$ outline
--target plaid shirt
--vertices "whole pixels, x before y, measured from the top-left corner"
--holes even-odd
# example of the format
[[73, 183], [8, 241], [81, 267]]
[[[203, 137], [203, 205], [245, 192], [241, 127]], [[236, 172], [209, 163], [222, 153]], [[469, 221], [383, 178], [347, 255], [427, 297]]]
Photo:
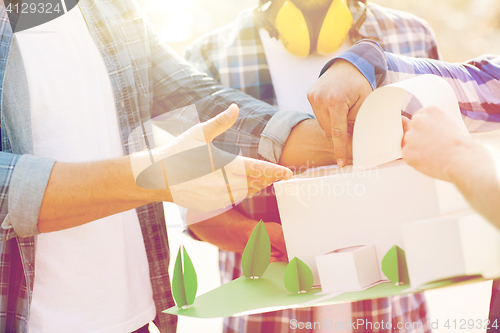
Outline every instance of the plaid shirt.
[[[234, 90], [223, 87], [205, 74], [199, 72], [159, 40], [133, 0], [110, 1], [106, 0], [80, 0], [79, 6], [105, 63], [113, 90], [123, 146], [126, 153], [131, 153], [142, 149], [139, 144], [127, 141], [131, 132], [153, 117], [197, 102], [200, 120], [204, 121], [218, 114], [233, 102], [240, 104], [240, 118], [232, 128], [219, 137], [217, 141], [234, 142], [239, 145], [243, 154], [254, 158], [263, 157], [272, 161], [278, 157], [286, 137], [276, 140], [260, 135], [266, 131], [269, 120], [288, 121], [290, 128], [305, 117], [284, 115], [272, 107]], [[47, 181], [54, 161], [33, 156], [31, 150], [15, 140], [19, 136], [9, 127], [14, 119], [23, 122], [21, 128], [30, 129], [29, 106], [18, 104], [19, 108], [14, 107], [6, 110], [2, 102], [2, 150], [0, 154], [0, 257], [0, 332], [26, 332], [34, 281], [35, 245], [39, 207], [46, 185], [35, 191], [34, 185], [39, 185], [42, 171]], [[161, 313], [165, 309], [173, 306], [168, 272], [169, 250], [163, 208], [160, 202], [137, 208], [144, 239], [157, 314], [156, 322], [161, 332], [176, 332], [176, 317]], [[0, 87], [3, 99], [5, 73], [10, 50], [14, 53], [13, 34], [5, 6], [0, 4]], [[39, 193], [38, 202], [27, 201], [25, 194], [33, 195], [34, 191]], [[6, 77], [12, 82], [23, 78], [15, 75]], [[14, 103], [24, 103], [25, 99], [13, 98]], [[150, 130], [145, 132], [144, 136], [152, 136]], [[33, 142], [23, 142], [28, 148]], [[27, 84], [20, 84], [21, 88], [27, 89]]]
[[450, 85], [454, 89], [464, 121], [468, 129], [476, 132], [494, 130], [500, 128], [500, 56], [488, 55], [481, 56], [462, 64], [452, 64], [430, 59], [420, 59], [400, 56], [392, 53], [383, 46], [369, 40], [362, 40], [347, 51], [328, 62], [322, 70], [321, 74], [337, 59], [345, 59], [357, 67], [370, 83], [373, 89], [399, 81], [426, 74], [433, 74], [443, 77]]
[[[243, 11], [233, 23], [202, 37], [187, 47], [185, 53], [186, 59], [201, 71], [206, 72], [223, 85], [238, 89], [254, 97], [273, 105], [277, 104], [275, 93], [263, 47], [259, 35], [259, 27], [254, 21], [252, 11]], [[377, 38], [385, 50], [408, 56], [439, 59], [439, 55], [433, 33], [426, 22], [410, 14], [384, 8], [368, 2], [367, 18], [359, 31], [361, 35]], [[423, 294], [413, 295], [388, 299], [370, 300], [352, 303], [352, 321], [363, 318], [369, 319], [373, 322], [392, 321], [394, 327], [399, 323], [422, 321], [423, 325], [421, 329], [412, 330], [411, 332], [430, 332], [427, 323], [425, 302]], [[235, 318], [224, 318], [224, 333], [241, 332], [291, 332], [290, 319], [305, 322], [312, 322], [312, 310], [307, 309], [292, 309]], [[219, 250], [219, 265], [223, 284], [242, 275], [241, 268], [241, 254]], [[359, 16], [361, 11], [356, 1], [350, 1], [349, 5], [355, 19]], [[252, 218], [252, 212], [247, 209], [244, 213]], [[257, 208], [258, 204], [254, 203], [247, 206]], [[393, 329], [392, 333], [402, 330]], [[392, 330], [382, 330], [387, 332]]]

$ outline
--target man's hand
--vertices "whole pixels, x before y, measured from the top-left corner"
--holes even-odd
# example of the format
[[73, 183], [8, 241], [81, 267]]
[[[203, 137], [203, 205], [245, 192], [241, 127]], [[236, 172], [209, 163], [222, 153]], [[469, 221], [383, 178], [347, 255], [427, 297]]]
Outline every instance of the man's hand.
[[468, 156], [473, 156], [477, 152], [476, 145], [468, 133], [466, 133], [441, 109], [434, 107], [428, 107], [420, 110], [414, 114], [411, 121], [407, 118], [403, 116], [403, 125], [404, 135], [402, 145], [403, 158], [407, 163], [428, 176], [451, 182], [453, 181], [453, 171], [456, 166], [462, 164], [461, 161]]
[[[289, 169], [267, 162], [227, 153], [210, 144], [214, 138], [226, 131], [234, 124], [238, 117], [238, 107], [233, 103], [228, 109], [212, 119], [194, 126], [170, 142], [166, 145], [156, 148], [151, 152], [143, 152], [131, 156], [132, 167], [138, 185], [142, 187], [156, 189], [166, 188], [170, 193], [173, 202], [187, 208], [204, 211], [212, 211], [240, 202], [246, 197], [259, 191], [276, 181], [289, 178], [293, 175]], [[151, 164], [151, 154], [155, 162]]]
[[349, 131], [351, 131], [358, 111], [361, 105], [366, 98], [372, 91], [371, 85], [355, 66], [345, 60], [339, 59], [318, 79], [308, 92], [308, 99], [318, 120], [321, 127], [327, 136], [333, 139], [334, 150], [338, 165], [342, 167], [346, 165], [348, 160], [348, 153]]
[[282, 261], [286, 262], [288, 261], [285, 242], [282, 228], [281, 224], [273, 222], [265, 222], [265, 226], [270, 238], [271, 244], [271, 262], [278, 262]]

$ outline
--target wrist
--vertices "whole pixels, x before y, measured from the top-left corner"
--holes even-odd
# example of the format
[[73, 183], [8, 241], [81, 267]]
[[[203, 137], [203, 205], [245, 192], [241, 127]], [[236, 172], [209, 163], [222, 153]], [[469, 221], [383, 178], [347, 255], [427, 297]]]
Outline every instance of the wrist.
[[468, 138], [454, 145], [454, 148], [449, 150], [447, 162], [444, 169], [447, 181], [457, 184], [461, 182], [469, 170], [473, 169], [480, 160], [482, 159], [478, 157], [484, 153], [484, 148], [469, 137]]

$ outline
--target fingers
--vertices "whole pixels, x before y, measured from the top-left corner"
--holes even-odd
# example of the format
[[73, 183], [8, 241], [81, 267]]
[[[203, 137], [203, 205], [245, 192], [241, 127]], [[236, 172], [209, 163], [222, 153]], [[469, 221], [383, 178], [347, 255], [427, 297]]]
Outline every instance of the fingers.
[[286, 245], [283, 232], [282, 227], [279, 223], [271, 222], [266, 222], [265, 224], [270, 238], [272, 247], [281, 252], [282, 253], [286, 253]]
[[404, 134], [402, 140], [401, 146], [404, 147], [405, 145], [405, 138], [406, 134], [410, 128], [411, 122], [412, 121], [405, 116], [401, 116], [402, 121], [403, 131]]
[[257, 192], [277, 181], [282, 180], [290, 179], [292, 175], [291, 170], [282, 166], [277, 165], [267, 162], [257, 160], [249, 159], [245, 159], [245, 163], [247, 182], [247, 186], [252, 192], [257, 191]]
[[285, 167], [272, 163], [254, 159], [244, 158], [246, 174], [247, 178], [255, 178], [267, 181], [272, 180], [272, 182], [279, 180], [283, 180], [290, 179], [293, 174], [291, 170]]
[[311, 105], [321, 127], [325, 132], [326, 136], [332, 137], [335, 155], [337, 160], [337, 164], [342, 167], [346, 165], [348, 158], [348, 123], [347, 116], [349, 112], [349, 106], [346, 104], [341, 102], [343, 98], [334, 94], [318, 91], [311, 89], [308, 94], [308, 98]]
[[275, 252], [272, 251], [271, 253], [271, 257], [270, 262], [286, 262], [288, 261], [287, 256], [284, 255], [277, 251]]
[[239, 113], [239, 107], [235, 104], [231, 104], [229, 108], [215, 117], [202, 123], [202, 127], [204, 134], [206, 142], [210, 142], [214, 140], [213, 139], [227, 130], [235, 123], [238, 117]]
[[410, 129], [411, 121], [410, 119], [403, 115], [402, 117], [401, 115], [402, 120], [403, 132], [405, 133]]
[[332, 137], [337, 164], [341, 167], [347, 165], [348, 161], [349, 123], [352, 128], [358, 111], [365, 98], [371, 93], [372, 89], [370, 84], [356, 67], [347, 61], [343, 60], [337, 60], [316, 82], [311, 88], [308, 94], [308, 99], [319, 122], [326, 135]]
[[336, 157], [338, 166], [342, 167], [346, 165], [348, 158], [348, 141], [349, 143], [348, 128], [347, 115], [349, 111], [349, 107], [346, 105], [340, 108], [331, 108], [329, 114], [330, 112], [330, 118], [331, 134], [333, 142], [335, 155]]

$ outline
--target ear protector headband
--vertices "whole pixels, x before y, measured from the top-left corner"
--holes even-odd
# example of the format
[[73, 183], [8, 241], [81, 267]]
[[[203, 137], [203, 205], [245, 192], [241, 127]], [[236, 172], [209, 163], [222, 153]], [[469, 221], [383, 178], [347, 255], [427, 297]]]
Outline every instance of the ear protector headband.
[[272, 38], [280, 39], [288, 52], [300, 57], [305, 57], [316, 51], [320, 54], [327, 54], [332, 53], [338, 49], [343, 43], [354, 27], [356, 33], [366, 17], [364, 12], [353, 26], [353, 18], [345, 0], [333, 0], [328, 9], [321, 15], [315, 15], [321, 22], [310, 22], [311, 18], [304, 14], [293, 2], [293, 0], [287, 0], [283, 2], [277, 12], [274, 24], [270, 22], [265, 13], [271, 5], [271, 0], [264, 4], [261, 0], [259, 7], [255, 10], [256, 17], [260, 19], [262, 25], [269, 33]]

